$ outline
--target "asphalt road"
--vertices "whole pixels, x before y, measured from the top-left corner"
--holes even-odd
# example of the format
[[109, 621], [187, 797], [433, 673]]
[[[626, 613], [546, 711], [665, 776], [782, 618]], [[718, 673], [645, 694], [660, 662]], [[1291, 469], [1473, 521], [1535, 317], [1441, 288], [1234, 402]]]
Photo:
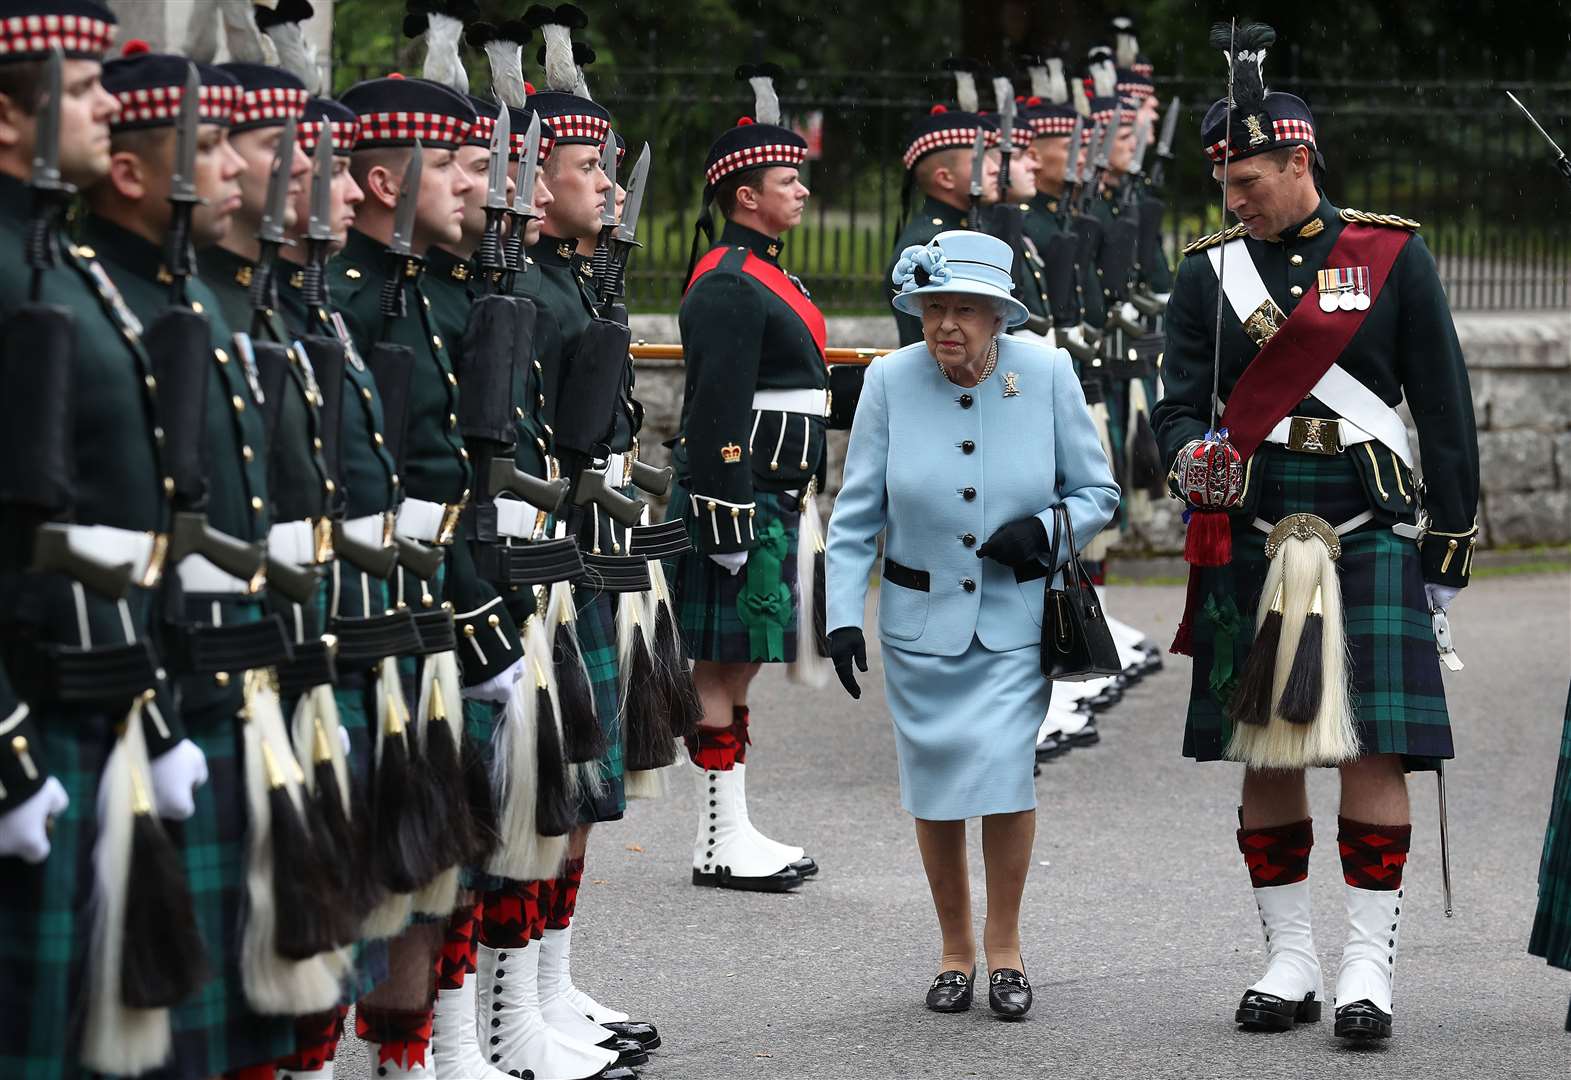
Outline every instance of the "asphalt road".
[[[1448, 770], [1455, 918], [1443, 918], [1434, 779], [1424, 774], [1412, 783], [1415, 829], [1396, 978], [1396, 1039], [1375, 1049], [1350, 1049], [1331, 1037], [1329, 1022], [1274, 1036], [1239, 1033], [1230, 1019], [1240, 993], [1262, 970], [1264, 944], [1233, 834], [1238, 766], [1190, 764], [1179, 755], [1189, 661], [1175, 656], [1101, 719], [1102, 743], [1048, 763], [1038, 781], [1039, 827], [1024, 912], [1023, 945], [1037, 1006], [1023, 1023], [996, 1022], [984, 1006], [954, 1017], [930, 1014], [920, 1004], [938, 952], [936, 928], [908, 817], [900, 808], [891, 733], [876, 652], [860, 703], [838, 690], [802, 691], [771, 670], [756, 683], [749, 785], [755, 823], [777, 839], [804, 844], [824, 868], [819, 878], [786, 897], [699, 890], [688, 882], [696, 796], [689, 776], [678, 774], [668, 799], [631, 806], [626, 822], [603, 826], [592, 840], [574, 940], [577, 982], [601, 999], [659, 1024], [665, 1043], [641, 1074], [659, 1080], [740, 1078], [1111, 1077], [1555, 1077], [1571, 1076], [1571, 1034], [1563, 1031], [1571, 977], [1525, 954], [1571, 660], [1571, 576], [1539, 574], [1480, 579], [1452, 607], [1454, 637], [1467, 670], [1446, 676], [1459, 757]], [[1319, 839], [1312, 861], [1319, 949], [1331, 983], [1344, 934], [1335, 836], [1335, 776], [1319, 775], [1310, 786]], [[1127, 586], [1112, 589], [1110, 610], [1166, 643], [1182, 601], [1179, 587]], [[984, 909], [978, 828], [972, 824], [973, 904], [979, 923]], [[340, 1077], [368, 1075], [353, 1036], [340, 1054]]]

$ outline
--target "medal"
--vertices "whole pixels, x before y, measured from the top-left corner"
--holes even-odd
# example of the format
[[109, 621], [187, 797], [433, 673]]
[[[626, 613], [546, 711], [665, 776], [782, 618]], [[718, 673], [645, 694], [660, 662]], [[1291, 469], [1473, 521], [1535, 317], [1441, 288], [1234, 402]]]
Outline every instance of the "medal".
[[1323, 312], [1367, 310], [1371, 304], [1369, 270], [1367, 266], [1322, 269], [1317, 272], [1317, 287], [1319, 295], [1319, 304]]

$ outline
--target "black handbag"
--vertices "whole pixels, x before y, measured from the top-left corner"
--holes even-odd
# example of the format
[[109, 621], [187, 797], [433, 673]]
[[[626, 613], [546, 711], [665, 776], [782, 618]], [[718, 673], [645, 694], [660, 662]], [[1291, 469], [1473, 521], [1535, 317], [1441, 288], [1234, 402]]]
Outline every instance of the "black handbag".
[[[1051, 680], [1073, 680], [1120, 674], [1122, 667], [1111, 634], [1092, 583], [1080, 560], [1067, 511], [1061, 505], [1055, 507], [1050, 569], [1044, 600], [1040, 662], [1043, 676]], [[1061, 537], [1067, 538], [1069, 549], [1061, 588], [1053, 588], [1051, 568], [1058, 566]]]

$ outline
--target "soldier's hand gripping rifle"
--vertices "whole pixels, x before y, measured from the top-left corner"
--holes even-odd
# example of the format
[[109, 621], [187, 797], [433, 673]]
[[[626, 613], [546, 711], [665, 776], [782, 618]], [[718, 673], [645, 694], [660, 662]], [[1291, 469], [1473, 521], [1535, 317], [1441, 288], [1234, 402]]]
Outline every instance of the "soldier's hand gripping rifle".
[[172, 303], [146, 329], [142, 337], [159, 385], [157, 412], [165, 437], [162, 460], [173, 485], [174, 515], [167, 557], [172, 566], [192, 554], [201, 555], [231, 576], [248, 582], [253, 592], [265, 581], [265, 544], [245, 542], [214, 530], [206, 521], [207, 481], [206, 401], [213, 356], [209, 321], [188, 304], [185, 285], [192, 272], [190, 220], [198, 201], [194, 177], [199, 119], [200, 78], [195, 64], [190, 64], [180, 100], [170, 194], [172, 213], [164, 260], [171, 277]]
[[6, 420], [0, 427], [0, 460], [30, 465], [0, 470], [0, 504], [9, 520], [32, 530], [32, 571], [62, 573], [101, 595], [115, 600], [125, 597], [131, 582], [132, 566], [111, 564], [72, 549], [70, 542], [71, 527], [48, 519], [68, 516], [74, 504], [74, 458], [75, 320], [70, 308], [41, 300], [44, 273], [59, 264], [58, 223], [75, 189], [60, 173], [59, 156], [63, 56], [57, 44], [46, 61], [44, 98], [38, 105], [34, 151], [29, 185], [33, 202], [24, 255], [32, 273], [29, 301], [16, 308], [0, 329], [0, 385], [5, 387]]
[[1549, 144], [1557, 156], [1553, 164], [1567, 179], [1571, 181], [1571, 159], [1539, 123], [1533, 115], [1519, 99], [1509, 91], [1505, 91], [1511, 100], [1523, 113]]

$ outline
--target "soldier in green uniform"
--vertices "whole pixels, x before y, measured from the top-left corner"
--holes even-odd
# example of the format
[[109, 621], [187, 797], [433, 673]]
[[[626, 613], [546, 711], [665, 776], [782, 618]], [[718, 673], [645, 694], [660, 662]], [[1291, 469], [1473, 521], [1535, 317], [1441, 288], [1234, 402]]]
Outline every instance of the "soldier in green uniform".
[[[185, 723], [206, 754], [213, 781], [199, 795], [198, 815], [184, 828], [184, 855], [215, 977], [174, 1013], [175, 1075], [199, 1077], [269, 1061], [290, 1044], [293, 1022], [247, 997], [243, 931], [246, 923], [249, 824], [240, 717], [247, 706], [244, 671], [276, 665], [286, 658], [282, 625], [267, 613], [267, 596], [197, 553], [177, 566], [184, 602], [169, 614], [173, 645], [169, 659]], [[263, 397], [249, 359], [233, 337], [217, 296], [199, 279], [186, 280], [180, 297], [166, 259], [165, 238], [171, 233], [171, 177], [176, 162], [176, 111], [191, 64], [177, 55], [141, 54], [107, 63], [103, 81], [121, 104], [112, 131], [110, 175], [85, 193], [90, 211], [82, 237], [99, 252], [139, 321], [150, 326], [173, 304], [188, 302], [208, 323], [206, 419], [207, 518], [213, 529], [252, 543], [265, 540], [277, 508], [269, 480]], [[233, 75], [202, 65], [194, 185], [201, 202], [191, 216], [191, 243], [200, 248], [233, 233], [244, 162], [227, 141], [231, 118], [244, 107], [242, 88]], [[227, 636], [244, 632], [250, 639], [224, 646], [224, 668], [202, 658]]]
[[[487, 588], [474, 577], [466, 545], [452, 545], [473, 478], [458, 428], [457, 386], [447, 340], [437, 326], [420, 281], [422, 256], [434, 243], [457, 241], [470, 178], [457, 167], [455, 156], [476, 116], [468, 102], [448, 89], [419, 80], [375, 79], [352, 86], [342, 103], [357, 114], [358, 138], [351, 162], [351, 176], [365, 195], [346, 243], [330, 265], [330, 287], [356, 351], [372, 365], [382, 398], [397, 394], [403, 423], [385, 439], [399, 448], [401, 501], [395, 530], [403, 544], [444, 550], [445, 556], [425, 578], [406, 565], [397, 572], [389, 598], [392, 606], [422, 613], [450, 612]], [[384, 1067], [414, 1071], [427, 1057], [432, 1013], [429, 997], [430, 974], [441, 945], [443, 923], [418, 922], [390, 945], [390, 979], [364, 998], [357, 1009], [357, 1034], [373, 1044]], [[521, 651], [516, 631], [500, 632], [500, 601], [478, 615], [479, 604], [465, 607], [457, 631], [463, 683], [472, 688], [513, 669]], [[414, 153], [421, 166], [409, 235], [395, 235], [395, 215]], [[412, 365], [403, 375], [376, 371], [374, 350], [380, 342], [410, 350]], [[428, 655], [421, 661], [422, 678], [441, 657]], [[404, 678], [411, 683], [415, 665], [402, 664]]]
[[[93, 0], [9, 0], [0, 6], [0, 237], [12, 256], [0, 278], [0, 309], [11, 334], [19, 312], [35, 299], [68, 310], [67, 356], [40, 357], [18, 338], [6, 341], [6, 401], [16, 411], [6, 425], [25, 441], [7, 444], [0, 512], [6, 544], [0, 571], [4, 672], [0, 679], [0, 722], [6, 750], [0, 756], [0, 954], [9, 972], [0, 989], [0, 1071], [16, 1077], [49, 1078], [77, 1075], [92, 923], [87, 914], [94, 887], [91, 855], [99, 834], [99, 780], [133, 700], [155, 684], [154, 599], [170, 512], [157, 433], [156, 384], [135, 317], [92, 252], [49, 234], [45, 251], [54, 265], [34, 273], [24, 259], [35, 200], [28, 188], [36, 151], [78, 189], [97, 183], [110, 171], [109, 128], [117, 104], [100, 84], [100, 63], [114, 31], [114, 15]], [[203, 775], [201, 759], [172, 708], [153, 723], [146, 709], [130, 718], [146, 732], [155, 810], [166, 818], [191, 817], [193, 782]], [[46, 421], [55, 392], [50, 383], [12, 378], [44, 358], [74, 386], [70, 420]], [[84, 573], [129, 562], [131, 585], [122, 603], [82, 583]], [[71, 650], [93, 682], [93, 694], [63, 694], [61, 649]], [[69, 537], [76, 576], [48, 564], [42, 538], [49, 529]], [[115, 675], [98, 663], [131, 643], [143, 653], [138, 669]], [[47, 58], [57, 48], [62, 56], [60, 100], [46, 103]], [[52, 139], [44, 127], [46, 113], [57, 118]], [[29, 385], [46, 392], [39, 400], [27, 399]]]
[[[958, 109], [940, 103], [916, 120], [908, 135], [903, 160], [905, 171], [901, 203], [903, 213], [913, 186], [924, 198], [898, 235], [883, 280], [889, 283], [894, 265], [908, 246], [926, 244], [940, 232], [968, 227], [976, 134], [978, 130], [995, 131], [993, 120], [980, 116], [974, 72], [956, 69]], [[998, 155], [988, 154], [982, 170], [981, 204], [988, 207], [998, 201]], [[894, 315], [901, 346], [921, 340], [920, 320], [898, 312]]]
[[[1335, 988], [1336, 1035], [1353, 1040], [1391, 1034], [1391, 988], [1411, 828], [1404, 771], [1438, 768], [1454, 749], [1431, 625], [1468, 581], [1476, 532], [1478, 452], [1467, 372], [1433, 258], [1409, 219], [1336, 208], [1318, 189], [1323, 164], [1312, 113], [1300, 98], [1263, 89], [1258, 62], [1275, 33], [1252, 23], [1237, 28], [1234, 101], [1215, 102], [1205, 117], [1200, 138], [1238, 224], [1187, 246], [1166, 315], [1165, 394], [1153, 416], [1163, 452], [1173, 463], [1173, 488], [1193, 503], [1186, 554], [1194, 565], [1185, 617], [1174, 647], [1195, 657], [1183, 753], [1198, 760], [1229, 758], [1246, 762], [1238, 837], [1266, 933], [1268, 971], [1245, 995], [1236, 1017], [1245, 1026], [1275, 1030], [1320, 1017], [1325, 990], [1312, 937], [1307, 869], [1312, 837], [1303, 766], [1339, 764], [1342, 802], [1337, 834], [1345, 880], [1348, 935]], [[1416, 424], [1424, 474], [1420, 489], [1405, 426], [1393, 409], [1405, 400]], [[1222, 312], [1219, 366], [1213, 363], [1219, 290]], [[1213, 29], [1212, 45], [1230, 48], [1229, 26]], [[1212, 394], [1227, 406], [1217, 417]]]
[[819, 869], [799, 846], [776, 843], [752, 827], [745, 803], [750, 685], [764, 663], [803, 663], [819, 655], [812, 581], [823, 581], [815, 493], [824, 468], [827, 402], [826, 323], [798, 280], [781, 267], [782, 235], [800, 222], [809, 192], [797, 172], [806, 156], [805, 140], [781, 124], [770, 69], [740, 69], [757, 90], [756, 116], [719, 136], [705, 159], [705, 204], [716, 203], [726, 223], [717, 243], [689, 269], [689, 285], [678, 316], [687, 370], [670, 511], [686, 522], [693, 549], [679, 558], [671, 574], [678, 615], [703, 709], [702, 725], [688, 744], [700, 796], [692, 866], [693, 883], [757, 891], [787, 891]]

